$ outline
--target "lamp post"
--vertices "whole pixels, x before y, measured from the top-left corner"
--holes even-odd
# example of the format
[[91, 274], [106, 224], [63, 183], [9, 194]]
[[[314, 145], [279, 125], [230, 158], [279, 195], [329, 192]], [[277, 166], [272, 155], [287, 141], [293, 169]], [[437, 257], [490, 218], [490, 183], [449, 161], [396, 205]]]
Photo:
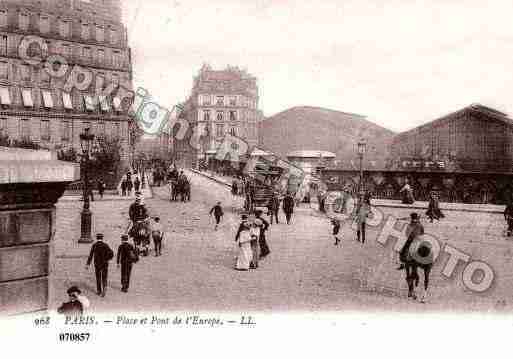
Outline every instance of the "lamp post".
[[90, 129], [86, 128], [83, 133], [80, 134], [80, 143], [82, 151], [82, 160], [83, 182], [83, 194], [84, 202], [81, 214], [81, 236], [78, 243], [90, 243], [93, 241], [91, 237], [92, 218], [92, 214], [90, 210], [89, 187], [88, 168], [90, 157], [91, 148], [94, 140], [94, 135], [89, 133]]
[[359, 186], [358, 190], [359, 194], [364, 190], [363, 179], [363, 158], [365, 154], [367, 145], [365, 139], [361, 139], [358, 143], [358, 154], [360, 161], [360, 173]]

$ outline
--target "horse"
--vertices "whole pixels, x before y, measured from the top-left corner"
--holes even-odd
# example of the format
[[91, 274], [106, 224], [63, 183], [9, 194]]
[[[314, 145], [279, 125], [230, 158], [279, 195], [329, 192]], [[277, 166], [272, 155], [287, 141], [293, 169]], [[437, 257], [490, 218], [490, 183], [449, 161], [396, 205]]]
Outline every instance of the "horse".
[[408, 248], [405, 248], [407, 254], [405, 262], [404, 262], [406, 274], [406, 281], [408, 285], [408, 298], [417, 299], [415, 292], [415, 288], [418, 287], [420, 280], [418, 272], [418, 268], [422, 269], [424, 273], [424, 289], [420, 301], [424, 304], [428, 293], [429, 279], [434, 260], [434, 255], [429, 238], [424, 235], [419, 235], [412, 240]]

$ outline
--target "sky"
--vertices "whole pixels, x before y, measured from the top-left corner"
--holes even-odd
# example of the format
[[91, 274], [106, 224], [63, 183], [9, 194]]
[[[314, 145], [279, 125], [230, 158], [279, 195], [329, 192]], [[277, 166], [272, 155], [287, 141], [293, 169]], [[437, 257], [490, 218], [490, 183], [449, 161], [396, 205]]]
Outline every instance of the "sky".
[[192, 87], [192, 81], [204, 62], [218, 70], [232, 64], [245, 69], [258, 78], [260, 97], [259, 106], [267, 117], [295, 106], [315, 106], [364, 115], [368, 120], [395, 131], [407, 130], [474, 103], [479, 103], [513, 115], [513, 1], [435, 0], [424, 1], [406, 0], [214, 0], [124, 0], [124, 21], [128, 29], [129, 41], [133, 54], [134, 86], [146, 88], [161, 105], [171, 109], [173, 105], [186, 99]]

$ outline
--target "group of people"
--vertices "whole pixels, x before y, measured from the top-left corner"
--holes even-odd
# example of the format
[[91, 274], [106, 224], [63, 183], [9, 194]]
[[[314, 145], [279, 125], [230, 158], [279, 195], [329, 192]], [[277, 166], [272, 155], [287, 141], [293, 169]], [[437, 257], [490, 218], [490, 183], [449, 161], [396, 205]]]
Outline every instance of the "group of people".
[[140, 191], [142, 186], [142, 183], [140, 178], [138, 174], [136, 173], [134, 174], [132, 179], [132, 173], [128, 172], [123, 178], [121, 182], [121, 195], [124, 196], [131, 196], [132, 192], [136, 193]]
[[269, 228], [270, 224], [262, 217], [262, 211], [259, 210], [254, 213], [249, 215], [245, 214], [241, 215], [241, 222], [238, 228], [235, 238], [238, 251], [236, 260], [235, 269], [239, 271], [247, 271], [251, 269], [257, 269], [259, 265], [259, 261], [269, 255], [270, 251], [266, 237], [266, 232]]
[[283, 211], [285, 215], [286, 223], [290, 225], [292, 218], [294, 212], [295, 204], [294, 198], [290, 192], [286, 194], [281, 201], [277, 193], [274, 193], [269, 200], [267, 206], [267, 213], [270, 219], [270, 224], [273, 224], [273, 220], [274, 221], [279, 224], [279, 218], [280, 202]]

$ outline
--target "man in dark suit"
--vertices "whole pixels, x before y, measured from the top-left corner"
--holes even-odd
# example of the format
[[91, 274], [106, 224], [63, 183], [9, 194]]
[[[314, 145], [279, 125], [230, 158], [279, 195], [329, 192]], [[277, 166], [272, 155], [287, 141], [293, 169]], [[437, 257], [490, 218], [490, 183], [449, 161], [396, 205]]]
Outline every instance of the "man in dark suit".
[[135, 249], [128, 241], [128, 235], [122, 235], [121, 238], [122, 244], [118, 247], [117, 256], [117, 264], [118, 268], [121, 267], [121, 278], [122, 292], [128, 292], [128, 288], [129, 288], [132, 265], [137, 259], [137, 254]]
[[290, 224], [294, 208], [294, 199], [290, 193], [287, 193], [283, 200], [283, 205], [282, 203], [284, 213], [285, 213], [287, 224]]
[[107, 280], [108, 274], [108, 262], [113, 258], [114, 254], [111, 248], [107, 244], [103, 242], [103, 234], [100, 233], [96, 235], [97, 241], [92, 245], [91, 249], [90, 254], [87, 261], [86, 269], [88, 269], [94, 256], [94, 262], [96, 278], [97, 288], [97, 294], [104, 297], [106, 293]]

